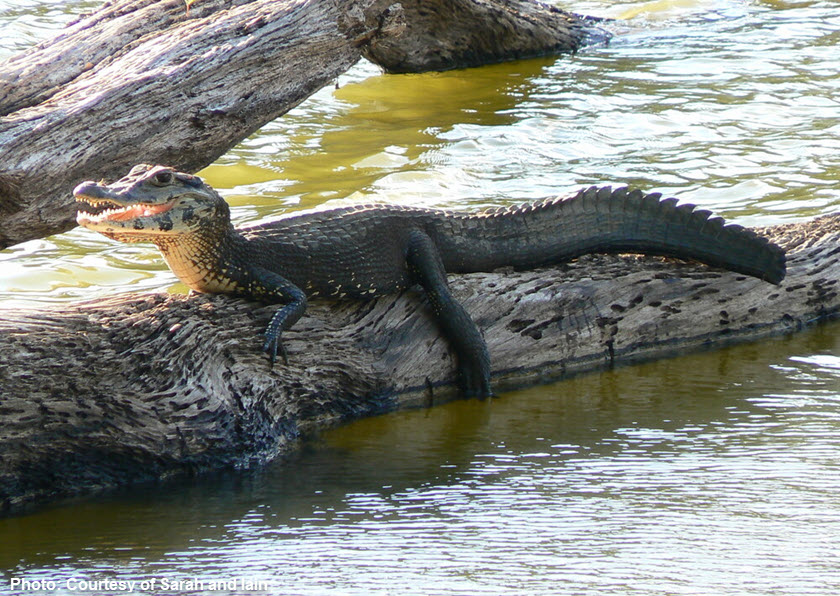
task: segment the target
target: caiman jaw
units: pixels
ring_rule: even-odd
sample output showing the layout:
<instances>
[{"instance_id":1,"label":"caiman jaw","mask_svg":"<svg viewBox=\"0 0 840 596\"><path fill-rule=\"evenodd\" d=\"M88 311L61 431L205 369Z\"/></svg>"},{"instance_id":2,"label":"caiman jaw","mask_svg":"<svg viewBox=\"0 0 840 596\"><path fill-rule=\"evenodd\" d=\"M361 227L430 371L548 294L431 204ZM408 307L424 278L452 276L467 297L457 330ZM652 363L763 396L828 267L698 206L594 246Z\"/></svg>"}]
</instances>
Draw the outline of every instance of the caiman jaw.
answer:
<instances>
[{"instance_id":1,"label":"caiman jaw","mask_svg":"<svg viewBox=\"0 0 840 596\"><path fill-rule=\"evenodd\" d=\"M100 224L109 221L122 222L162 214L172 209L176 200L160 204L149 204L139 203L124 205L112 200L91 197L77 194L75 198L77 202L89 205L95 208L104 208L104 210L93 213L79 209L77 220L81 225L90 224Z\"/></svg>"},{"instance_id":2,"label":"caiman jaw","mask_svg":"<svg viewBox=\"0 0 840 596\"><path fill-rule=\"evenodd\" d=\"M229 209L223 199L196 176L178 172L169 167L141 164L132 168L128 175L111 184L92 181L82 182L72 191L79 206L76 220L80 225L120 242L152 242L161 247L178 245L197 234L206 237L226 233L230 226Z\"/></svg>"}]
</instances>

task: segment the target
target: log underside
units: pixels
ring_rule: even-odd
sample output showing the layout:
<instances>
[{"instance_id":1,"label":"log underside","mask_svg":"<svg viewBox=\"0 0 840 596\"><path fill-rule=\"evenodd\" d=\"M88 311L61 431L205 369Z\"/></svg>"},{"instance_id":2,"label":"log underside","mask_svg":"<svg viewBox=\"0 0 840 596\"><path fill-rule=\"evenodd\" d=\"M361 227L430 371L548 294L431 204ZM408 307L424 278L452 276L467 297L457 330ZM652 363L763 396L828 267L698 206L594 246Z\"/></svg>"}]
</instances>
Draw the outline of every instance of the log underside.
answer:
<instances>
[{"instance_id":1,"label":"log underside","mask_svg":"<svg viewBox=\"0 0 840 596\"><path fill-rule=\"evenodd\" d=\"M472 0L449 0L445 2L422 0L400 2L403 28L398 35L380 35L364 46L363 55L389 73L423 72L477 66L485 64L546 55L575 52L586 43L602 43L608 41L609 35L593 26L583 18L546 4L513 0L502 0L479 2ZM375 0L371 12L384 15L393 3L389 0Z\"/></svg>"},{"instance_id":2,"label":"log underside","mask_svg":"<svg viewBox=\"0 0 840 596\"><path fill-rule=\"evenodd\" d=\"M0 312L0 342L4 347L4 365L0 370L0 497L5 513L20 511L26 505L107 488L185 476L213 469L258 465L292 449L301 435L348 420L405 407L425 406L455 398L454 365L447 346L416 293L410 292L366 302L316 302L285 337L290 362L270 368L259 337L275 308L224 296L131 295L46 310ZM761 231L789 251L788 278L778 287L737 274L657 258L589 256L558 267L525 272L508 271L452 276L452 289L483 330L493 362L493 387L498 391L558 379L565 375L792 332L840 314L840 213L801 224L778 226Z\"/></svg>"}]
</instances>

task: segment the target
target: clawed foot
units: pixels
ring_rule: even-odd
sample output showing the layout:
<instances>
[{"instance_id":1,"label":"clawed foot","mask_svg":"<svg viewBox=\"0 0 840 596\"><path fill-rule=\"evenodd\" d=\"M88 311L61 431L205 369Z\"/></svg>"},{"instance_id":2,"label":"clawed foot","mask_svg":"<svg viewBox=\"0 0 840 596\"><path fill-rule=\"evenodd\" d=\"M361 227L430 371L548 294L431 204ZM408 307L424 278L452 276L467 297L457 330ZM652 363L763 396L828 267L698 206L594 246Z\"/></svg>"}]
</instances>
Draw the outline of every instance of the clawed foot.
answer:
<instances>
[{"instance_id":1,"label":"clawed foot","mask_svg":"<svg viewBox=\"0 0 840 596\"><path fill-rule=\"evenodd\" d=\"M287 353L285 347L282 343L279 334L267 334L263 347L263 351L269 354L271 366L274 367L278 353L279 353L282 358L284 365L288 365Z\"/></svg>"},{"instance_id":2,"label":"clawed foot","mask_svg":"<svg viewBox=\"0 0 840 596\"><path fill-rule=\"evenodd\" d=\"M477 387L469 387L463 384L463 393L466 398L477 398L481 400L485 400L496 396L495 395L489 385L484 385Z\"/></svg>"},{"instance_id":3,"label":"clawed foot","mask_svg":"<svg viewBox=\"0 0 840 596\"><path fill-rule=\"evenodd\" d=\"M480 367L462 367L461 374L461 385L464 396L468 398L477 398L483 400L494 396L490 383L489 372L487 372Z\"/></svg>"}]
</instances>

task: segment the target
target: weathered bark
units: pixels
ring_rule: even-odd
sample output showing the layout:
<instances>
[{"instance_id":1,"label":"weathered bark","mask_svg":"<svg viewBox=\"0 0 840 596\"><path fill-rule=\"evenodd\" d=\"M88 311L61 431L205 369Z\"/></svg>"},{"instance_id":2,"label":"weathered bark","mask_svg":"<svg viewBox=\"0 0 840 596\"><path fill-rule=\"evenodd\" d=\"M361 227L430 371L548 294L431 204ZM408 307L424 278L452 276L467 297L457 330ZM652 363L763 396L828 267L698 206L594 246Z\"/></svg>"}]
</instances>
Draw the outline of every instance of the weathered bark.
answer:
<instances>
[{"instance_id":1,"label":"weathered bark","mask_svg":"<svg viewBox=\"0 0 840 596\"><path fill-rule=\"evenodd\" d=\"M7 513L27 504L94 489L186 475L208 469L261 463L289 450L301 434L350 419L404 407L430 404L454 397L454 366L447 346L416 294L410 292L365 303L312 303L307 314L284 336L290 362L270 368L259 337L275 308L223 296L131 295L46 310L0 312L0 345L4 345L0 379L0 499ZM522 273L500 272L452 277L453 292L483 329L493 362L493 383L497 391L562 377L568 374L790 332L839 315L840 306L840 217L840 213L803 224L779 226L763 231L789 251L789 276L780 288L736 274L657 259L590 256L564 266Z\"/></svg>"},{"instance_id":2,"label":"weathered bark","mask_svg":"<svg viewBox=\"0 0 840 596\"><path fill-rule=\"evenodd\" d=\"M365 30L359 2L349 1L202 0L192 4L188 13L183 0L130 0L110 4L73 25L54 40L10 60L0 73L0 172L0 248L75 226L72 187L83 179L116 177L138 162L167 163L187 172L206 166L246 136L293 107L355 63L361 56L356 37L375 35Z\"/></svg>"},{"instance_id":3,"label":"weathered bark","mask_svg":"<svg viewBox=\"0 0 840 596\"><path fill-rule=\"evenodd\" d=\"M353 65L369 45L368 57L391 70L444 69L578 48L584 30L581 19L531 0L425 0L405 3L414 21L408 29L400 5L387 0L200 0L187 7L183 0L119 0L74 23L54 39L13 58L0 69L0 247L67 230L75 224L71 190L80 180L117 177L137 163L162 163L190 172L203 168L264 124L277 118Z\"/></svg>"}]
</instances>

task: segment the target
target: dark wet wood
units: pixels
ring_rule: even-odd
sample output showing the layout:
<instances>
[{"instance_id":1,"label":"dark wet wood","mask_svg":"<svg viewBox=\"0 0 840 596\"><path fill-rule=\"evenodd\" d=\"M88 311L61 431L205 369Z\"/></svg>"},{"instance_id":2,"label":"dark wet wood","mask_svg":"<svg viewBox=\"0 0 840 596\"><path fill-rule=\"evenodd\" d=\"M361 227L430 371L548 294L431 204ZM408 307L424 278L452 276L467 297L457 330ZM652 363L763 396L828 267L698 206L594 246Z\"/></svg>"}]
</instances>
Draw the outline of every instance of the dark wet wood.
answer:
<instances>
[{"instance_id":1,"label":"dark wet wood","mask_svg":"<svg viewBox=\"0 0 840 596\"><path fill-rule=\"evenodd\" d=\"M8 513L32 503L148 480L158 481L226 467L258 465L292 449L301 434L355 418L406 407L430 405L454 398L454 366L447 345L414 292L363 303L316 303L285 337L290 363L270 368L259 337L275 308L224 296L127 295L89 303L38 310L0 310L0 343L3 347L0 382L0 499ZM763 231L789 251L789 274L780 287L728 272L653 258L590 256L560 267L519 273L501 272L453 276L452 289L483 330L493 362L493 384L498 391L613 366L793 332L840 314L840 218L839 214L808 222L771 228Z\"/></svg>"},{"instance_id":2,"label":"dark wet wood","mask_svg":"<svg viewBox=\"0 0 840 596\"><path fill-rule=\"evenodd\" d=\"M379 36L364 47L364 56L391 73L421 72L467 67L532 57L575 52L588 43L608 41L609 36L588 19L562 10L554 6L531 0L401 0L405 30L400 36ZM377 14L383 14L391 4L391 0L376 0Z\"/></svg>"}]
</instances>

